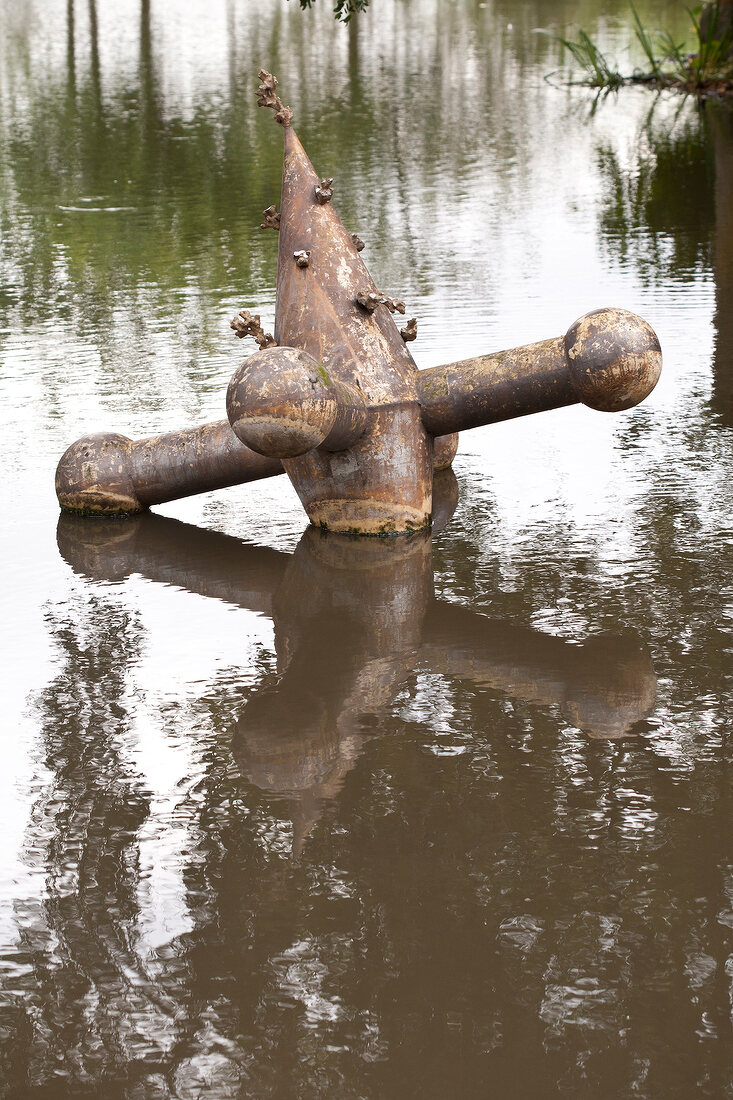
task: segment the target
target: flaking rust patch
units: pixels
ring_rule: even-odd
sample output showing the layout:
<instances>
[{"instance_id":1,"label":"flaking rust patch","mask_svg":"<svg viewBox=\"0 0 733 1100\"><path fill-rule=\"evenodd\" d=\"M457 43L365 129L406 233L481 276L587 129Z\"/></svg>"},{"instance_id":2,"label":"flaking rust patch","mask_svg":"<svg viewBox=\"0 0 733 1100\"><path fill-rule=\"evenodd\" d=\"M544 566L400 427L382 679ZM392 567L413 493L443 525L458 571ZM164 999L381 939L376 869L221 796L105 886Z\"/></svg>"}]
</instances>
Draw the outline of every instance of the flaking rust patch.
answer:
<instances>
[{"instance_id":1,"label":"flaking rust patch","mask_svg":"<svg viewBox=\"0 0 733 1100\"><path fill-rule=\"evenodd\" d=\"M329 460L329 464L332 475L337 479L342 479L349 476L358 471L359 465L354 455L349 451L336 453L331 455Z\"/></svg>"}]
</instances>

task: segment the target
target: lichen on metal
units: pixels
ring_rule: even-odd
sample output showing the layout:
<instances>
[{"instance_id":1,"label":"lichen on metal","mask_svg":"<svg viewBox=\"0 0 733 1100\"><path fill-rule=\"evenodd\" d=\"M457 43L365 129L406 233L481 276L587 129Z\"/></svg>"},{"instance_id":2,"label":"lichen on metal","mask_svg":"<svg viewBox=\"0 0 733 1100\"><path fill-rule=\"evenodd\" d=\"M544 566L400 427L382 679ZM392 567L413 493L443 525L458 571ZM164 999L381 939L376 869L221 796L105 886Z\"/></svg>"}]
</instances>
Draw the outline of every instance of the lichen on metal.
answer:
<instances>
[{"instance_id":1,"label":"lichen on metal","mask_svg":"<svg viewBox=\"0 0 733 1100\"><path fill-rule=\"evenodd\" d=\"M135 442L114 433L87 437L70 446L58 465L56 488L62 509L95 514L135 512L176 497L287 472L312 524L327 530L360 535L390 535L426 529L431 523L433 473L453 461L459 431L577 402L602 411L620 411L639 403L654 389L662 365L658 337L644 320L622 309L600 309L579 318L564 336L419 372L406 345L418 335L415 317L398 329L391 314L405 314L405 302L380 293L361 258L362 240L344 227L333 204L332 179L316 173L292 126L293 111L279 98L275 76L262 69L257 103L273 110L285 134L280 212L273 204L264 211L262 227L280 230L274 334L265 332L259 315L243 309L230 325L238 337L252 336L260 349L235 371L227 395L227 420Z\"/></svg>"}]
</instances>

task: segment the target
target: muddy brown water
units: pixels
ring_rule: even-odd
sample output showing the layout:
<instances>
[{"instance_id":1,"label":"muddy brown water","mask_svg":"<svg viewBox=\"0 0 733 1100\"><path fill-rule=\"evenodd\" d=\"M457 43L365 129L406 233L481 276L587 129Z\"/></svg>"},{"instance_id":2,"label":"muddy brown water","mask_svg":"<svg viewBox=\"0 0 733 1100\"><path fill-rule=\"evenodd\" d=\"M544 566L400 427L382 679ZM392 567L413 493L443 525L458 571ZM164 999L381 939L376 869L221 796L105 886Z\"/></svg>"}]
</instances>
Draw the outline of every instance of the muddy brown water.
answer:
<instances>
[{"instance_id":1,"label":"muddy brown water","mask_svg":"<svg viewBox=\"0 0 733 1100\"><path fill-rule=\"evenodd\" d=\"M324 0L305 13L281 0L86 2L0 2L0 380L3 451L3 765L0 775L0 1095L11 1097L533 1097L723 1097L733 1094L733 847L730 744L733 499L733 116L721 107L631 88L605 99L568 85L554 34L582 25L627 68L643 60L629 51L631 12L624 2L373 0L367 15L339 27ZM279 191L281 133L253 96L258 66L273 68L316 168L334 179L334 204L367 245L363 255L381 289L402 298L420 323L414 354L421 368L560 334L584 311L611 304L639 312L657 329L666 359L662 380L647 403L614 417L577 407L463 434L454 469L435 489L441 518L433 538L346 544L315 534L283 477L165 506L125 523L58 517L52 477L60 453L83 432L114 429L135 438L223 417L225 386L243 351L228 322L243 307L273 322L276 238L258 225ZM687 16L653 0L637 5L644 22L686 34Z\"/></svg>"}]
</instances>

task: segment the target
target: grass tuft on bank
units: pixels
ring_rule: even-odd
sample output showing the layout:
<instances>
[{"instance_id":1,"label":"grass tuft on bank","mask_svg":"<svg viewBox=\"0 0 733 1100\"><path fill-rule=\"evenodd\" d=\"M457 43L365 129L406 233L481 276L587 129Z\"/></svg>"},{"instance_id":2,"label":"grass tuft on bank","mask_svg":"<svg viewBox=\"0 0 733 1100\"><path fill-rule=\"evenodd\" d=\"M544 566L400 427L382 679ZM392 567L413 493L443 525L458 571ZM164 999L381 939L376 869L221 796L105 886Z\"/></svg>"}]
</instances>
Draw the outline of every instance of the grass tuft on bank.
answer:
<instances>
[{"instance_id":1,"label":"grass tuft on bank","mask_svg":"<svg viewBox=\"0 0 733 1100\"><path fill-rule=\"evenodd\" d=\"M694 35L691 51L685 42L678 43L667 31L648 31L632 3L632 11L635 24L635 36L646 58L649 69L624 75L612 65L584 30L579 30L577 42L561 36L554 36L570 53L585 75L578 83L600 89L613 90L628 84L643 84L661 88L672 88L700 96L733 96L733 7L717 2L689 11Z\"/></svg>"}]
</instances>

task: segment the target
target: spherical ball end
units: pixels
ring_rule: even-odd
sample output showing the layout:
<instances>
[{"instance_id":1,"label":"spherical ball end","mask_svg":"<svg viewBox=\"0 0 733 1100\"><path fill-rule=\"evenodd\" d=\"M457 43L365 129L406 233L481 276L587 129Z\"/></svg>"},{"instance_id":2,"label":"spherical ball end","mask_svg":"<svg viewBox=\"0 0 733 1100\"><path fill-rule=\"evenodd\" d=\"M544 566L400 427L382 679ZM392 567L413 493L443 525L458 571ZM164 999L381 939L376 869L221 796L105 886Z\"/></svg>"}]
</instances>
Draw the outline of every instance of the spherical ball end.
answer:
<instances>
[{"instance_id":1,"label":"spherical ball end","mask_svg":"<svg viewBox=\"0 0 733 1100\"><path fill-rule=\"evenodd\" d=\"M253 451L269 457L284 459L300 456L317 447L326 439L334 424L338 410L338 403L331 389L332 381L324 367L304 350L287 347L271 347L256 353L242 363L231 379L227 394L227 412L232 429L240 440Z\"/></svg>"},{"instance_id":2,"label":"spherical ball end","mask_svg":"<svg viewBox=\"0 0 733 1100\"><path fill-rule=\"evenodd\" d=\"M573 387L578 399L589 407L603 412L616 412L630 408L644 400L655 387L661 373L662 357L659 341L653 329L639 316L623 309L607 308L594 311L578 318L565 335L565 349Z\"/></svg>"},{"instance_id":3,"label":"spherical ball end","mask_svg":"<svg viewBox=\"0 0 733 1100\"><path fill-rule=\"evenodd\" d=\"M646 717L653 709L656 697L657 681L651 655L645 645L632 636L598 635L576 649L563 707L565 713L572 723L593 738L615 739L625 737L632 733L635 725Z\"/></svg>"},{"instance_id":4,"label":"spherical ball end","mask_svg":"<svg viewBox=\"0 0 733 1100\"><path fill-rule=\"evenodd\" d=\"M73 443L62 456L57 467L55 483L57 496L62 509L79 513L103 515L120 515L144 511L144 505L138 500L134 483L131 458L131 441L125 436L115 433L97 433L82 438Z\"/></svg>"}]
</instances>

